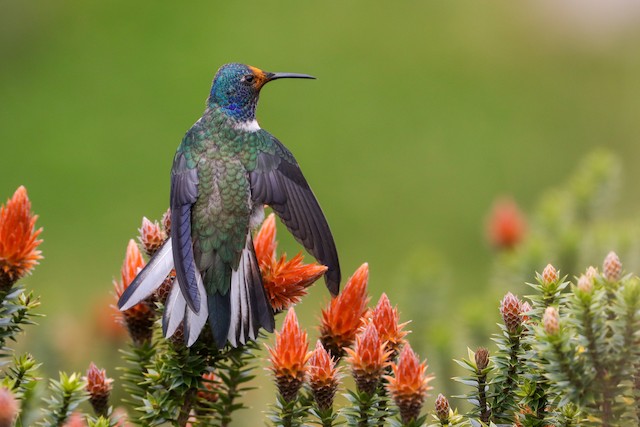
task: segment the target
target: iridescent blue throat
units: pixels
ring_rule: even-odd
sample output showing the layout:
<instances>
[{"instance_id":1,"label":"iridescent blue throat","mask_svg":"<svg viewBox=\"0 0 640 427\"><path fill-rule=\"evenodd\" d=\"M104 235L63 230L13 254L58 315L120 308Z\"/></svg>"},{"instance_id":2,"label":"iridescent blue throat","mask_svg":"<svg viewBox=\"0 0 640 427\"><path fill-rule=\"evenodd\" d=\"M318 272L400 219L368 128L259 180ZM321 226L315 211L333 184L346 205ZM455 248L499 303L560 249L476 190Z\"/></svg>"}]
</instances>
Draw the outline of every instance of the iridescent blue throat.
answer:
<instances>
[{"instance_id":1,"label":"iridescent blue throat","mask_svg":"<svg viewBox=\"0 0 640 427\"><path fill-rule=\"evenodd\" d=\"M220 79L216 78L213 83L208 103L210 107L218 106L230 117L239 122L248 122L255 120L255 115L259 92L257 92L250 86L231 84L223 78Z\"/></svg>"}]
</instances>

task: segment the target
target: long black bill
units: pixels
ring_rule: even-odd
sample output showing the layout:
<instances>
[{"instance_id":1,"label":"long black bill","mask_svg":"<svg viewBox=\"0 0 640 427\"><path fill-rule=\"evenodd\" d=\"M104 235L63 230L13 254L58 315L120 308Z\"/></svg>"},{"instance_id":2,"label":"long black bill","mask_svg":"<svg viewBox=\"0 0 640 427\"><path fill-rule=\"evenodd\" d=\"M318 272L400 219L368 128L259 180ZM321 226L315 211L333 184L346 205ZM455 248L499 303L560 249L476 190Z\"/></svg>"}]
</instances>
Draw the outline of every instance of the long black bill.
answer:
<instances>
[{"instance_id":1,"label":"long black bill","mask_svg":"<svg viewBox=\"0 0 640 427\"><path fill-rule=\"evenodd\" d=\"M310 75L295 73L266 73L267 81L270 81L283 78L293 78L312 79L316 79L316 78Z\"/></svg>"}]
</instances>

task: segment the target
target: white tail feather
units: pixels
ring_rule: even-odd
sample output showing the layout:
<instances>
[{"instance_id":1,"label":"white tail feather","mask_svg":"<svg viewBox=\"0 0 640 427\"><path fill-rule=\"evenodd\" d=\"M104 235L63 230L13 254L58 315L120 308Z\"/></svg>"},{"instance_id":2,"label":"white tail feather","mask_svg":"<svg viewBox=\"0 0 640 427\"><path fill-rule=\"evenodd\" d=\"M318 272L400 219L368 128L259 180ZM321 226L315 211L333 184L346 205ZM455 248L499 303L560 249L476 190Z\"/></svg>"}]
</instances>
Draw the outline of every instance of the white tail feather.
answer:
<instances>
[{"instance_id":1,"label":"white tail feather","mask_svg":"<svg viewBox=\"0 0 640 427\"><path fill-rule=\"evenodd\" d=\"M200 274L196 275L198 291L200 299L200 305L198 313L196 313L186 306L185 323L185 338L187 342L187 347L193 346L204 326L206 325L208 317L208 313L207 294Z\"/></svg>"},{"instance_id":2,"label":"white tail feather","mask_svg":"<svg viewBox=\"0 0 640 427\"><path fill-rule=\"evenodd\" d=\"M253 318L250 284L251 278L246 276L251 274L251 251L247 245L252 245L250 233L247 237L247 242L241 254L239 265L237 270L232 271L230 292L231 308L230 319L231 317L228 339L232 346L236 347L240 344L245 345L248 338L255 340L257 327L255 324L258 320Z\"/></svg>"},{"instance_id":3,"label":"white tail feather","mask_svg":"<svg viewBox=\"0 0 640 427\"><path fill-rule=\"evenodd\" d=\"M128 294L125 289L124 298L119 303L120 310L124 311L129 309L151 295L163 282L174 266L171 239L168 239L160 249L138 275L127 289L130 290Z\"/></svg>"},{"instance_id":4,"label":"white tail feather","mask_svg":"<svg viewBox=\"0 0 640 427\"><path fill-rule=\"evenodd\" d=\"M167 339L173 336L183 319L185 314L186 305L186 301L182 295L179 284L178 279L176 278L172 287L170 294L167 299L164 312L163 319L164 334Z\"/></svg>"}]
</instances>

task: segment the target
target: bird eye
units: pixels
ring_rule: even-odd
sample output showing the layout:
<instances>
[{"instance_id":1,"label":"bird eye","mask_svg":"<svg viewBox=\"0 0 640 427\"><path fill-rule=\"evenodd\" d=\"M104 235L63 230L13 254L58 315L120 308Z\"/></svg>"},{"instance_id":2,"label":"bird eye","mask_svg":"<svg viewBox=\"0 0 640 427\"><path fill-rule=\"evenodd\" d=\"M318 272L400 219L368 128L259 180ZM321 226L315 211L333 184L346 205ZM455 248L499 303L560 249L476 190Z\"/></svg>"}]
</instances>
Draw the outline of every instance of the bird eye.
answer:
<instances>
[{"instance_id":1,"label":"bird eye","mask_svg":"<svg viewBox=\"0 0 640 427\"><path fill-rule=\"evenodd\" d=\"M253 74L250 74L243 76L242 81L247 84L253 84L255 79L255 77Z\"/></svg>"}]
</instances>

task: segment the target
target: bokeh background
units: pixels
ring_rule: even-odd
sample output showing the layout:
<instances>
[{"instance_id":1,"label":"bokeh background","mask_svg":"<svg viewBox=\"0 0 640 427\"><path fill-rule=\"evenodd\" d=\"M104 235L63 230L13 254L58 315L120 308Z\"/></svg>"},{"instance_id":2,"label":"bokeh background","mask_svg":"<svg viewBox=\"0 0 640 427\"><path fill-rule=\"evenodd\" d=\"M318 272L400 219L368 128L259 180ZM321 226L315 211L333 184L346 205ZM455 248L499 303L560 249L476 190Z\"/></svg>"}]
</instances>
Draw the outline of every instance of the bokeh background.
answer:
<instances>
[{"instance_id":1,"label":"bokeh background","mask_svg":"<svg viewBox=\"0 0 640 427\"><path fill-rule=\"evenodd\" d=\"M345 279L365 260L371 267L370 289L374 302L384 290L399 307L404 320L413 319L411 342L431 363L441 389L455 372L451 358L466 356L466 345L488 344L491 325L498 321L497 299L509 289L495 276L497 253L486 240L486 223L495 199L507 194L527 213L536 209L543 194L569 180L581 160L595 149L606 149L616 170L618 198L607 201L608 219L619 224L637 219L640 146L640 4L632 0L543 0L516 2L411 1L376 4L362 0L346 2L282 2L22 1L0 0L0 199L6 200L20 184L26 186L43 229L43 262L25 283L43 297L41 327L31 329L21 344L43 362L45 371L85 370L90 360L109 367L119 364L118 343L103 326L112 302L112 279L118 276L128 239L135 237L143 215L158 220L167 206L170 162L183 134L201 114L215 70L224 62L245 62L270 71L304 72L318 76L318 81L281 81L265 87L257 114L262 126L278 136L295 154L324 209L338 245ZM311 332L328 294L319 282L297 312ZM259 414L273 398L267 378L261 380L261 389L251 394L249 416ZM280 248L292 255L301 249L280 227ZM599 262L611 247L594 247L592 263ZM538 272L554 255L540 251Z\"/></svg>"}]
</instances>

